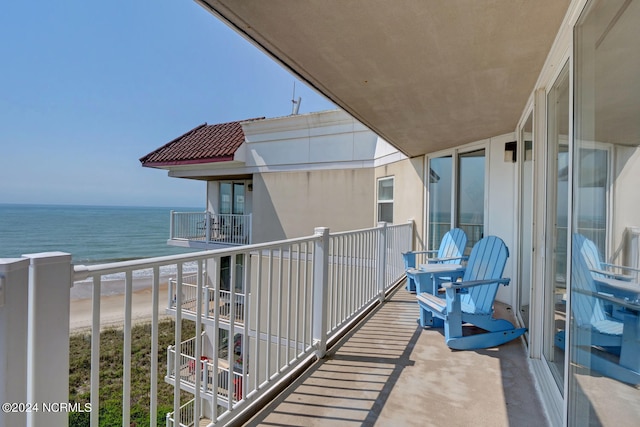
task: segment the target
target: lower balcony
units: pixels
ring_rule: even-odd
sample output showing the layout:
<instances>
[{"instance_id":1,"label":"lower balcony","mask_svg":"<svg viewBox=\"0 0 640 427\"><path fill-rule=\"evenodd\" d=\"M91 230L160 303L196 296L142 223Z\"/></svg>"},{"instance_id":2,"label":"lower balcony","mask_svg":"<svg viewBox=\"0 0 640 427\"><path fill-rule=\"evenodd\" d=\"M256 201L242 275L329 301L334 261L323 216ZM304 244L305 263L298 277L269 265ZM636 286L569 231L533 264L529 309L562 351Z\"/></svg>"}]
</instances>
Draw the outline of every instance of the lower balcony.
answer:
<instances>
[{"instance_id":1,"label":"lower balcony","mask_svg":"<svg viewBox=\"0 0 640 427\"><path fill-rule=\"evenodd\" d=\"M233 316L234 322L238 327L244 325L245 305L245 294L236 292L232 297L231 291L221 290L217 290L207 287L202 288L203 293L202 297L203 305L201 312L204 319L213 319L216 313L216 308L218 311L218 319L222 322L228 324ZM197 312L197 274L183 275L182 282L182 314L194 321ZM175 279L170 279L168 293L170 299L168 303L168 309L171 313L175 311L177 302L176 294L177 284Z\"/></svg>"},{"instance_id":2,"label":"lower balcony","mask_svg":"<svg viewBox=\"0 0 640 427\"><path fill-rule=\"evenodd\" d=\"M177 365L175 346L170 346L167 350L167 374L165 379L169 384L176 385L176 365L178 367L180 387L187 392L195 393L197 376L200 375L200 389L205 397L210 398L216 390L218 404L227 405L231 394L234 403L242 398L243 374L235 371L242 371L241 365L237 366L230 372L228 360L223 360L227 352L220 351L217 369L214 365L212 358L205 356L196 356L195 346L197 337L181 342ZM197 368L198 359L200 363L200 369Z\"/></svg>"},{"instance_id":3,"label":"lower balcony","mask_svg":"<svg viewBox=\"0 0 640 427\"><path fill-rule=\"evenodd\" d=\"M168 244L176 246L200 249L209 249L252 244L252 215L224 214L218 214L210 212L178 212L172 211L170 221L170 236Z\"/></svg>"},{"instance_id":4,"label":"lower balcony","mask_svg":"<svg viewBox=\"0 0 640 427\"><path fill-rule=\"evenodd\" d=\"M195 407L195 398L180 407L179 412L180 418L179 427L196 427L194 426L204 427L208 426L211 420L200 415L197 420L195 416L194 416L196 408ZM166 427L175 427L175 412L171 412L166 415Z\"/></svg>"}]
</instances>

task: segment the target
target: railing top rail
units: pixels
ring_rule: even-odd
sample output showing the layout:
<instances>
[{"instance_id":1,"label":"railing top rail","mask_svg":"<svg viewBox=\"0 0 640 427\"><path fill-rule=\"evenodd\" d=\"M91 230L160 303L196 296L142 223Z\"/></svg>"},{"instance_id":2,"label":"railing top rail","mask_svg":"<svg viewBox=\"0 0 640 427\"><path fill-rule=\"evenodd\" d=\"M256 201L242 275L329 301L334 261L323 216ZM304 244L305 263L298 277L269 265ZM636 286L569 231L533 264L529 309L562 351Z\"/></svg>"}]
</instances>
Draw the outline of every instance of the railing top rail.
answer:
<instances>
[{"instance_id":1,"label":"railing top rail","mask_svg":"<svg viewBox=\"0 0 640 427\"><path fill-rule=\"evenodd\" d=\"M181 342L181 345L187 343L191 341L194 341L197 337L194 336L194 337L188 339ZM175 346L175 345L170 345L169 347L170 351L175 351L173 350ZM206 335L206 331L202 331L201 336L201 337Z\"/></svg>"},{"instance_id":2,"label":"railing top rail","mask_svg":"<svg viewBox=\"0 0 640 427\"><path fill-rule=\"evenodd\" d=\"M375 227L363 229L353 230L338 232L333 232L329 234L331 238L332 237L342 236L353 235L360 233L374 231L379 229L383 227L377 226Z\"/></svg>"},{"instance_id":3,"label":"railing top rail","mask_svg":"<svg viewBox=\"0 0 640 427\"><path fill-rule=\"evenodd\" d=\"M377 230L383 228L379 224L378 226L370 228L361 229L338 232L334 232L330 233L330 237L343 236L353 235L364 232L368 232ZM393 224L387 223L387 228L407 228L411 226L411 225L407 223L397 224Z\"/></svg>"},{"instance_id":4,"label":"railing top rail","mask_svg":"<svg viewBox=\"0 0 640 427\"><path fill-rule=\"evenodd\" d=\"M305 237L283 240L272 242L240 246L232 249L226 248L203 251L194 253L165 256L117 262L105 264L88 265L78 265L74 266L73 281L83 280L94 275L101 275L117 273L127 270L134 270L145 269L164 266L181 262L183 263L204 260L213 256L226 256L267 249L276 248L286 245L298 243L312 242L320 238L314 235Z\"/></svg>"},{"instance_id":5,"label":"railing top rail","mask_svg":"<svg viewBox=\"0 0 640 427\"><path fill-rule=\"evenodd\" d=\"M401 223L399 224L387 224L387 228L408 228L412 226L412 224L408 223Z\"/></svg>"}]
</instances>

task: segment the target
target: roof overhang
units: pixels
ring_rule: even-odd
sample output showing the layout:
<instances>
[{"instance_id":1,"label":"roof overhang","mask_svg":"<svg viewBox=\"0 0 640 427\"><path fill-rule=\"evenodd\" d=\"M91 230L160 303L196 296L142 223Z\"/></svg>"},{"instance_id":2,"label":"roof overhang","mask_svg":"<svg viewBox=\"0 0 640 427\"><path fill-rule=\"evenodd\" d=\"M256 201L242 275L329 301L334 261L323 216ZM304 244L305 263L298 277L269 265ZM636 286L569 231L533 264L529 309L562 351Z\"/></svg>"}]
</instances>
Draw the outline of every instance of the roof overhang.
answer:
<instances>
[{"instance_id":1,"label":"roof overhang","mask_svg":"<svg viewBox=\"0 0 640 427\"><path fill-rule=\"evenodd\" d=\"M406 0L399 2L380 0L195 0L324 95L406 154L415 156L514 131L568 7L570 0Z\"/></svg>"},{"instance_id":2,"label":"roof overhang","mask_svg":"<svg viewBox=\"0 0 640 427\"><path fill-rule=\"evenodd\" d=\"M221 156L221 157L198 159L181 160L171 161L149 162L141 164L144 167L164 169L170 169L177 166L204 165L208 165L214 163L229 162L234 160L234 156Z\"/></svg>"}]
</instances>

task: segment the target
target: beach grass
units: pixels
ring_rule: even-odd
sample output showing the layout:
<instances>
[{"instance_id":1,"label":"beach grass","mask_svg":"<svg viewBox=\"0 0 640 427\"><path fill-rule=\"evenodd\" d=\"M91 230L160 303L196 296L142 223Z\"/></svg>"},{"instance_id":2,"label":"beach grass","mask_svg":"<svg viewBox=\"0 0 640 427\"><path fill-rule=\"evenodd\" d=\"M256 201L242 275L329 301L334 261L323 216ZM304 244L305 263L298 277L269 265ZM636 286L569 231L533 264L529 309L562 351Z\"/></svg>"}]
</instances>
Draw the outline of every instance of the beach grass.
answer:
<instances>
[{"instance_id":1,"label":"beach grass","mask_svg":"<svg viewBox=\"0 0 640 427\"><path fill-rule=\"evenodd\" d=\"M101 332L100 345L100 401L99 408L91 408L100 412L100 426L122 426L123 348L124 336L122 328L110 328ZM151 323L144 323L133 326L131 333L131 425L141 426L149 425L151 354ZM90 402L91 334L75 334L70 337L70 371L69 384L70 388L69 401L73 403L85 404ZM167 359L167 347L174 343L175 322L170 319L159 322L158 363L158 401L157 418L158 426L164 426L166 414L173 411L173 386L164 382ZM75 412L70 414L69 427L89 426L89 412ZM195 336L194 322L183 321L182 332L184 337ZM181 404L185 403L194 396L182 392Z\"/></svg>"}]
</instances>

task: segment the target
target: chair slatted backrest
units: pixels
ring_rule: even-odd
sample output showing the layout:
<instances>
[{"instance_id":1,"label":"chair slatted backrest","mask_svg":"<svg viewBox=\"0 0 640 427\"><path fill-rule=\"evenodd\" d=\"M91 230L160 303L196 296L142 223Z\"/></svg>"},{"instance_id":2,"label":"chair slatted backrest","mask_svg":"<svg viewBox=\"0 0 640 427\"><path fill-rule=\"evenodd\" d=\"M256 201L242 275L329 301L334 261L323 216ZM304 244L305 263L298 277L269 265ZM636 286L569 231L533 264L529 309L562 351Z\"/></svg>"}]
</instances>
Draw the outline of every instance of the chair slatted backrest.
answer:
<instances>
[{"instance_id":1,"label":"chair slatted backrest","mask_svg":"<svg viewBox=\"0 0 640 427\"><path fill-rule=\"evenodd\" d=\"M581 234L575 233L572 237L572 241L573 245L572 250L571 283L572 289L576 291L572 293L572 310L578 326L587 327L607 318L603 301L588 294L597 292L593 276L590 270L591 266L594 245L591 241Z\"/></svg>"},{"instance_id":2,"label":"chair slatted backrest","mask_svg":"<svg viewBox=\"0 0 640 427\"><path fill-rule=\"evenodd\" d=\"M586 263L588 269L594 270L598 270L602 269L602 258L598 249L594 242L587 238L583 235L576 233L573 237L580 236L580 252ZM602 277L603 275L599 273L593 272L594 277Z\"/></svg>"},{"instance_id":3,"label":"chair slatted backrest","mask_svg":"<svg viewBox=\"0 0 640 427\"><path fill-rule=\"evenodd\" d=\"M495 236L487 236L479 241L473 246L465 272L463 277L463 281L469 281L491 279L501 279L504 271L509 252L507 247L503 240ZM491 314L493 310L493 305L499 284L497 282L486 286L480 286L470 287L467 293L461 295L461 302L472 309L472 313L479 314Z\"/></svg>"},{"instance_id":4,"label":"chair slatted backrest","mask_svg":"<svg viewBox=\"0 0 640 427\"><path fill-rule=\"evenodd\" d=\"M460 257L462 256L467 243L467 235L461 228L453 228L445 234L439 248L437 258L445 258ZM444 261L441 263L454 264L460 264L461 260L459 259Z\"/></svg>"}]
</instances>

